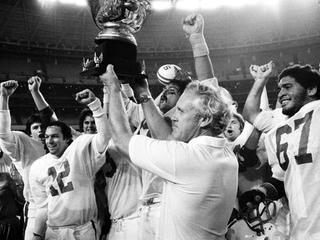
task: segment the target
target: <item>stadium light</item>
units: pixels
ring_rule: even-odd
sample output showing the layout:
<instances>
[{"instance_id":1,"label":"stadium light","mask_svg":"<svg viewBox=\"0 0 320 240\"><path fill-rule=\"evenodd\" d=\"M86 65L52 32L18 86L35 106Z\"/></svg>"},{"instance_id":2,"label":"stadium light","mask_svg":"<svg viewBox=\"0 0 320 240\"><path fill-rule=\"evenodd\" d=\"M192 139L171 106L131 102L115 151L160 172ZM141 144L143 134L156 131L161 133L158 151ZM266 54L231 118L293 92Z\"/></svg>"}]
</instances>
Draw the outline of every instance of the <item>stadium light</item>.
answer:
<instances>
[{"instance_id":1,"label":"stadium light","mask_svg":"<svg viewBox=\"0 0 320 240\"><path fill-rule=\"evenodd\" d=\"M180 0L175 3L175 5L176 9L183 10L192 10L199 9L201 5L200 6L201 1L187 0Z\"/></svg>"},{"instance_id":2,"label":"stadium light","mask_svg":"<svg viewBox=\"0 0 320 240\"><path fill-rule=\"evenodd\" d=\"M268 7L275 8L277 8L280 0L271 0L267 1L263 0L154 0L152 3L153 9L156 11L167 10L173 8L173 7L179 10L193 11L201 9L202 10L210 10L225 6L226 7L237 8L249 5L253 5L262 4Z\"/></svg>"},{"instance_id":3,"label":"stadium light","mask_svg":"<svg viewBox=\"0 0 320 240\"><path fill-rule=\"evenodd\" d=\"M256 4L260 1L258 0L225 0L223 3L223 5L231 7L241 7L247 5L251 5Z\"/></svg>"},{"instance_id":4,"label":"stadium light","mask_svg":"<svg viewBox=\"0 0 320 240\"><path fill-rule=\"evenodd\" d=\"M82 7L87 6L87 4L86 0L38 0L42 6L55 4L56 3L66 4L79 6Z\"/></svg>"},{"instance_id":5,"label":"stadium light","mask_svg":"<svg viewBox=\"0 0 320 240\"><path fill-rule=\"evenodd\" d=\"M153 1L151 2L152 6L152 10L153 9L157 11L162 11L167 10L173 7L172 1L170 0L161 1L157 0L159 1Z\"/></svg>"}]
</instances>

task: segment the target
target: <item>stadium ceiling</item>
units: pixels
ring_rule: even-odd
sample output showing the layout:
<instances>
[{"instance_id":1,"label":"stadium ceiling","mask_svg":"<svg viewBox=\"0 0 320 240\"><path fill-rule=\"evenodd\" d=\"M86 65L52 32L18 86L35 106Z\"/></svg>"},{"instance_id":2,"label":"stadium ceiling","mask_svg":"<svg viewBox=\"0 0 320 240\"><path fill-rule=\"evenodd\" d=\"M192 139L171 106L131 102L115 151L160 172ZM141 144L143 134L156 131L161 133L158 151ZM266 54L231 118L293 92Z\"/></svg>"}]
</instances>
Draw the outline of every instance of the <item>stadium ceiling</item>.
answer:
<instances>
[{"instance_id":1,"label":"stadium ceiling","mask_svg":"<svg viewBox=\"0 0 320 240\"><path fill-rule=\"evenodd\" d=\"M281 42L293 39L303 39L320 36L320 7L317 0L279 0L279 8L273 9L260 5L252 5L241 8L234 8L222 7L210 10L198 10L205 18L205 33L208 44L211 49L220 49L244 46L261 45L261 44ZM33 47L65 50L86 51L91 51L94 46L94 38L99 31L93 21L88 7L83 7L59 4L51 7L44 7L36 0L1 0L0 5L0 43ZM136 34L140 52L169 52L190 51L190 47L182 31L182 19L191 12L178 10L173 8L165 11L154 11L148 18L141 31Z\"/></svg>"}]
</instances>

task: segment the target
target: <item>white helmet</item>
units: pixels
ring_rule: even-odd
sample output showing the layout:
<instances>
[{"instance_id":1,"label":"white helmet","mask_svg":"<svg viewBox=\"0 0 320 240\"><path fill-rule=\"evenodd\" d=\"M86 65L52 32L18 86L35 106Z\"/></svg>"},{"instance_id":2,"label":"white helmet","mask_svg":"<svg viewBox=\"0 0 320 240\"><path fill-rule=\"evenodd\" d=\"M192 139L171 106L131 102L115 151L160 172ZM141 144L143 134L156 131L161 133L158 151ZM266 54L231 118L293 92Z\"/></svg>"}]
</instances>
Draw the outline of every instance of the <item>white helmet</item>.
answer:
<instances>
[{"instance_id":1,"label":"white helmet","mask_svg":"<svg viewBox=\"0 0 320 240\"><path fill-rule=\"evenodd\" d=\"M170 82L176 78L178 72L181 71L181 68L178 66L174 64L167 64L160 67L157 72L157 77L160 83L164 85L166 85L170 83Z\"/></svg>"}]
</instances>

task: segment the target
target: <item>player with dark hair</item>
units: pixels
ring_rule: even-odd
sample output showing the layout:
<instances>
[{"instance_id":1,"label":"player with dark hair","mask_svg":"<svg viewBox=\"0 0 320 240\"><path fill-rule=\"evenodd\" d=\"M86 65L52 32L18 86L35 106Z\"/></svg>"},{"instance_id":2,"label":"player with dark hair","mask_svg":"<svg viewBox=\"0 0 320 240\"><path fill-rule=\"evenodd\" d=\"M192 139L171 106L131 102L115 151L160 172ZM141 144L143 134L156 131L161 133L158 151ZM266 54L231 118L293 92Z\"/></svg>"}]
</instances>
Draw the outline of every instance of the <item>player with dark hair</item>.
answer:
<instances>
[{"instance_id":1,"label":"player with dark hair","mask_svg":"<svg viewBox=\"0 0 320 240\"><path fill-rule=\"evenodd\" d=\"M97 235L96 229L97 211L93 186L94 177L97 172L105 162L105 153L107 145L110 139L107 123L107 118L101 106L100 102L90 90L84 90L76 94L76 100L83 104L87 104L93 114L94 119L97 125L97 134L84 134L78 137L72 142L72 132L69 126L62 122L58 121L49 123L45 132L45 143L49 151L49 153L35 161L30 170L30 180L31 192L37 207L34 234L34 239L41 239L45 237L47 239L96 239Z\"/></svg>"},{"instance_id":2,"label":"player with dark hair","mask_svg":"<svg viewBox=\"0 0 320 240\"><path fill-rule=\"evenodd\" d=\"M91 110L87 108L85 108L81 111L79 119L79 131L85 133L93 134L97 131L95 123L93 116L93 114Z\"/></svg>"},{"instance_id":3,"label":"player with dark hair","mask_svg":"<svg viewBox=\"0 0 320 240\"><path fill-rule=\"evenodd\" d=\"M42 136L43 131L42 131L43 126L42 126L43 124L41 119L40 114L32 114L27 120L25 129L25 133L31 137L36 140L40 140Z\"/></svg>"},{"instance_id":4,"label":"player with dark hair","mask_svg":"<svg viewBox=\"0 0 320 240\"><path fill-rule=\"evenodd\" d=\"M169 110L173 109L183 92L186 87L191 81L190 77L187 76L186 73L182 73L181 71L178 71L175 76L165 87L165 88L160 97L159 104L159 108L163 114L167 113Z\"/></svg>"},{"instance_id":5,"label":"player with dark hair","mask_svg":"<svg viewBox=\"0 0 320 240\"><path fill-rule=\"evenodd\" d=\"M318 187L320 183L318 176L320 165L319 157L320 141L320 134L318 124L318 119L320 116L320 103L319 99L320 81L320 73L309 65L295 65L285 68L279 75L279 80L278 85L280 89L278 96L278 100L281 105L282 112L284 116L280 116L274 111L264 111L260 112L258 108L259 100L259 96L272 70L272 65L268 64L257 68L254 71L257 77L247 99L244 110L245 116L251 122L259 129L268 132L266 136L265 142L269 163L272 169L273 176L263 184L243 194L240 199L240 206L245 209L254 207L266 198L271 200L279 198L286 195L288 199L291 219L290 239L298 240L303 239L318 239L320 236L320 224L319 220L320 214L320 203Z\"/></svg>"},{"instance_id":6,"label":"player with dark hair","mask_svg":"<svg viewBox=\"0 0 320 240\"><path fill-rule=\"evenodd\" d=\"M28 122L26 131L28 135L22 132L16 131L11 131L11 120L9 108L9 98L14 92L18 86L17 81L9 80L1 83L0 108L0 142L2 150L10 157L13 163L23 179L24 185L23 194L27 203L25 212L27 219L25 234L25 239L28 240L32 238L32 232L33 232L35 208L33 200L30 193L29 174L31 164L38 158L45 154L44 144L41 141L41 131L42 123L40 118L36 115L32 116ZM33 85L29 83L29 88L32 94ZM46 111L46 105L42 110Z\"/></svg>"}]
</instances>

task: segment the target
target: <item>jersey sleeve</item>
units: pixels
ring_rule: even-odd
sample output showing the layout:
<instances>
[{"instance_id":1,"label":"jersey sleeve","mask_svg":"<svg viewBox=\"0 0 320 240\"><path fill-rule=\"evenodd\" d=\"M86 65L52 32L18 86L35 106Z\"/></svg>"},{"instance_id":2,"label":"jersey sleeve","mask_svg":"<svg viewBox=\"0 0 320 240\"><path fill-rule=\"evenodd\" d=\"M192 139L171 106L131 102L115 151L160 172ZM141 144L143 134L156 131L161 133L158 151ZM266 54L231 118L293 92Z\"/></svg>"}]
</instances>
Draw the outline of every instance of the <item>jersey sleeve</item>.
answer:
<instances>
[{"instance_id":1,"label":"jersey sleeve","mask_svg":"<svg viewBox=\"0 0 320 240\"><path fill-rule=\"evenodd\" d=\"M163 178L169 181L173 182L177 182L179 179L179 173L182 172L184 167L189 167L185 164L192 156L192 151L187 143L180 142L176 141L165 141L153 139L149 138L145 136L136 135L131 138L129 145L129 155L132 162L138 166Z\"/></svg>"},{"instance_id":2,"label":"jersey sleeve","mask_svg":"<svg viewBox=\"0 0 320 240\"><path fill-rule=\"evenodd\" d=\"M253 123L253 126L259 130L259 131L266 132L270 131L274 126L273 123L273 112L268 110L264 110L259 113Z\"/></svg>"},{"instance_id":3,"label":"jersey sleeve","mask_svg":"<svg viewBox=\"0 0 320 240\"><path fill-rule=\"evenodd\" d=\"M43 166L38 162L42 160L41 157L39 160L34 163L31 167L29 177L29 181L31 192L32 197L36 206L36 209L40 208L44 208L47 207L48 202L47 201L47 195L46 190L45 183L41 181L41 177L40 177L39 173L43 172Z\"/></svg>"},{"instance_id":4,"label":"jersey sleeve","mask_svg":"<svg viewBox=\"0 0 320 240\"><path fill-rule=\"evenodd\" d=\"M47 216L48 212L48 197L46 189L46 181L47 177L46 172L43 172L43 169L47 167L45 163L43 158L39 158L30 168L29 180L31 195L31 197L35 206L35 226L33 230L36 233L43 235L45 234Z\"/></svg>"},{"instance_id":5,"label":"jersey sleeve","mask_svg":"<svg viewBox=\"0 0 320 240\"><path fill-rule=\"evenodd\" d=\"M279 125L281 123L288 119L287 118L283 113L282 115L282 109L280 108L276 108L278 109L270 110L264 110L260 112L254 121L253 126L259 130L260 131L266 133L268 132Z\"/></svg>"},{"instance_id":6,"label":"jersey sleeve","mask_svg":"<svg viewBox=\"0 0 320 240\"><path fill-rule=\"evenodd\" d=\"M141 122L144 118L143 110L142 109L141 105L138 104L130 100L126 105L126 113L127 113L130 125L136 128L138 128Z\"/></svg>"},{"instance_id":7,"label":"jersey sleeve","mask_svg":"<svg viewBox=\"0 0 320 240\"><path fill-rule=\"evenodd\" d=\"M42 143L31 138L24 133L22 132L17 131L13 131L10 133L14 135L14 140L13 142L3 141L5 140L0 140L0 145L3 150L3 152L7 154L15 164L20 172L21 168L24 168L31 165L34 161L45 154L45 152L44 147Z\"/></svg>"},{"instance_id":8,"label":"jersey sleeve","mask_svg":"<svg viewBox=\"0 0 320 240\"><path fill-rule=\"evenodd\" d=\"M99 152L97 148L96 141L96 134L83 134L76 139L69 148L68 151L67 158L71 159L75 159L80 166L80 169L85 172L89 177L94 176L97 171L102 167L105 162L105 159L107 147L104 152L100 153Z\"/></svg>"}]
</instances>

